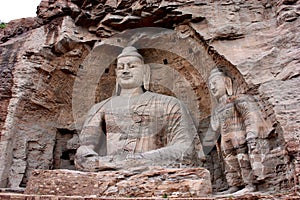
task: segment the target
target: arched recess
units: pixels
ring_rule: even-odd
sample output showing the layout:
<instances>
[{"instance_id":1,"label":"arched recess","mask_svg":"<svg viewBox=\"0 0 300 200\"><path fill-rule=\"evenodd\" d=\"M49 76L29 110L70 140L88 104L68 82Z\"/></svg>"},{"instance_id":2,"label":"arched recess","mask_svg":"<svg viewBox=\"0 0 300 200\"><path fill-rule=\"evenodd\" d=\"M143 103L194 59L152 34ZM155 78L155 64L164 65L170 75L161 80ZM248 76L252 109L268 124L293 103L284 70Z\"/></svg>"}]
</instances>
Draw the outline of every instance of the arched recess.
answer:
<instances>
[{"instance_id":1,"label":"arched recess","mask_svg":"<svg viewBox=\"0 0 300 200\"><path fill-rule=\"evenodd\" d=\"M207 117L210 113L210 102L208 96L209 93L206 84L201 75L187 60L171 52L159 49L140 49L139 51L145 59L145 63L149 64L151 70L150 91L176 97L181 100L189 109L192 114L195 121L197 123L202 119ZM101 77L98 85L95 97L95 102L99 102L113 95L115 88L115 81L116 77L115 72L115 62L106 68L104 73Z\"/></svg>"},{"instance_id":2,"label":"arched recess","mask_svg":"<svg viewBox=\"0 0 300 200\"><path fill-rule=\"evenodd\" d=\"M150 64L152 73L150 90L160 93L175 96L186 104L193 116L198 129L198 133L201 138L205 137L209 126L211 110L215 105L215 99L211 97L208 88L207 80L211 70L217 66L222 66L222 70L232 79L234 88L233 89L236 94L247 92L248 87L243 77L237 68L207 45L200 36L192 32L173 30L160 28L139 28L125 31L122 33L102 41L95 45L93 49L81 65L74 86L72 102L74 121L75 121L77 130L81 130L84 120L89 109L96 103L108 98L114 93L115 87L115 65L117 56L121 53L122 49L127 46L135 46L143 56L146 64ZM216 190L226 187L226 182L222 167L222 159L214 146L210 146L209 151L210 155L207 158L206 166L211 172L212 184L216 185Z\"/></svg>"},{"instance_id":3,"label":"arched recess","mask_svg":"<svg viewBox=\"0 0 300 200\"><path fill-rule=\"evenodd\" d=\"M221 64L228 75L232 77L236 92L245 91L247 87L241 75L235 67L221 57L218 62L211 54L211 50L201 41L201 38L193 37L173 30L161 28L139 28L125 31L113 37L107 39L98 43L83 62L74 85L73 100L73 114L77 129L80 130L87 112L92 105L111 96L113 93L115 85L115 79L114 64L118 55L125 46L135 46L143 56L146 64L151 66L152 77L151 80L152 91L169 95L173 95L185 103L191 111L195 121L199 128L199 135L204 134L208 126L208 121L214 101L210 96L207 85L207 79L211 70L218 64Z\"/></svg>"}]
</instances>

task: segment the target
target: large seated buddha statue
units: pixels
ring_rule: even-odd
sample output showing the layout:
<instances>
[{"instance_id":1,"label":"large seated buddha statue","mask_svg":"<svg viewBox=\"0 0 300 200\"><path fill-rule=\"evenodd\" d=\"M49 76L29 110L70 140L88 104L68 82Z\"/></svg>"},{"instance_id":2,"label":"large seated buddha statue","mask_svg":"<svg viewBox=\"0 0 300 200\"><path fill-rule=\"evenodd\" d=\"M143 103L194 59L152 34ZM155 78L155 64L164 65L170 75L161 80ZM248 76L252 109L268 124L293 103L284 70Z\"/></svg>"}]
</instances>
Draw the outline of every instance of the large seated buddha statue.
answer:
<instances>
[{"instance_id":1,"label":"large seated buddha statue","mask_svg":"<svg viewBox=\"0 0 300 200\"><path fill-rule=\"evenodd\" d=\"M116 72L117 78L116 95L93 106L90 110L79 137L80 141L80 146L77 150L75 158L75 164L77 169L85 171L97 171L113 169L125 169L130 167L145 166L188 167L197 167L201 166L204 156L196 128L189 112L183 103L177 99L173 97L151 92L149 91L150 73L150 69L149 65L145 64L143 58L134 47L126 47L118 57Z\"/></svg>"}]
</instances>

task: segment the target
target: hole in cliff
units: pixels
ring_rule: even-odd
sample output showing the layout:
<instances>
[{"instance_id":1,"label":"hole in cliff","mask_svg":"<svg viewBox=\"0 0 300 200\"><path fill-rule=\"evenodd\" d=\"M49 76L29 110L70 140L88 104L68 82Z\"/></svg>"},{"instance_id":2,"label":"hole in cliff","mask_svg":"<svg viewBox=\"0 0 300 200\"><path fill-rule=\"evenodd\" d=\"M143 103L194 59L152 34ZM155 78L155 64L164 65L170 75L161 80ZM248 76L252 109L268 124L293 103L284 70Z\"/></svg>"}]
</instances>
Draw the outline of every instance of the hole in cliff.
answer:
<instances>
[{"instance_id":1,"label":"hole in cliff","mask_svg":"<svg viewBox=\"0 0 300 200\"><path fill-rule=\"evenodd\" d=\"M75 169L74 164L74 159L76 151L76 150L72 145L68 145L68 141L74 137L72 136L76 133L75 132L74 130L64 129L57 129L57 131L55 145L53 153L53 169Z\"/></svg>"},{"instance_id":2,"label":"hole in cliff","mask_svg":"<svg viewBox=\"0 0 300 200\"><path fill-rule=\"evenodd\" d=\"M281 3L284 5L294 5L296 1L294 0L285 0Z\"/></svg>"},{"instance_id":3,"label":"hole in cliff","mask_svg":"<svg viewBox=\"0 0 300 200\"><path fill-rule=\"evenodd\" d=\"M62 153L62 154L60 158L65 160L69 160L70 159L69 152L65 151L63 152Z\"/></svg>"},{"instance_id":4,"label":"hole in cliff","mask_svg":"<svg viewBox=\"0 0 300 200\"><path fill-rule=\"evenodd\" d=\"M166 59L164 59L163 62L164 64L168 64L168 60Z\"/></svg>"},{"instance_id":5,"label":"hole in cliff","mask_svg":"<svg viewBox=\"0 0 300 200\"><path fill-rule=\"evenodd\" d=\"M106 72L108 75L109 71L109 68L106 68L105 70L105 74Z\"/></svg>"}]
</instances>

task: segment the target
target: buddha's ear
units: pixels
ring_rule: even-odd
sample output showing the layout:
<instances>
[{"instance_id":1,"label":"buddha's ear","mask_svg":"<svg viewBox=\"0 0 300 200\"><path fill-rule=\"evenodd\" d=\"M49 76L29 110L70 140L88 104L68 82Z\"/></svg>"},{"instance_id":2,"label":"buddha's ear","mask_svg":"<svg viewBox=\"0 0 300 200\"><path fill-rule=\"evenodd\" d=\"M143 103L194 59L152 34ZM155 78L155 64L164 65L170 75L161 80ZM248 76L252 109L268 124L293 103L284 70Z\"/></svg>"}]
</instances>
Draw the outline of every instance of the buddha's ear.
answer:
<instances>
[{"instance_id":1,"label":"buddha's ear","mask_svg":"<svg viewBox=\"0 0 300 200\"><path fill-rule=\"evenodd\" d=\"M121 91L121 87L118 82L118 77L116 80L115 93L116 96L119 96Z\"/></svg>"},{"instance_id":2,"label":"buddha's ear","mask_svg":"<svg viewBox=\"0 0 300 200\"><path fill-rule=\"evenodd\" d=\"M119 84L117 83L119 82L117 76L116 79L115 91L114 95L119 96L121 91L121 88ZM115 74L117 74L117 68L115 68Z\"/></svg>"},{"instance_id":3,"label":"buddha's ear","mask_svg":"<svg viewBox=\"0 0 300 200\"><path fill-rule=\"evenodd\" d=\"M227 95L232 96L233 94L232 81L230 77L224 77L225 82L225 86L227 94Z\"/></svg>"},{"instance_id":4,"label":"buddha's ear","mask_svg":"<svg viewBox=\"0 0 300 200\"><path fill-rule=\"evenodd\" d=\"M150 70L150 65L146 64L144 64L144 74L143 81L144 89L148 91L150 88L150 75L151 77Z\"/></svg>"}]
</instances>

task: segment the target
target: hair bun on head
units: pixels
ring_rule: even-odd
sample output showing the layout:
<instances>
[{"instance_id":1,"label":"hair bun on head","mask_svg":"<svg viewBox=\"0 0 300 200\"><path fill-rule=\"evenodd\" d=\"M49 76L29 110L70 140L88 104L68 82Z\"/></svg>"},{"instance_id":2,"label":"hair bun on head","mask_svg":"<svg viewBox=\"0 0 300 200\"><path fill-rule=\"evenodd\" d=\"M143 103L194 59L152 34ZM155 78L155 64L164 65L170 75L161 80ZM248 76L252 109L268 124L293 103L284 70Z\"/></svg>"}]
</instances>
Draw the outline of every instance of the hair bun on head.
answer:
<instances>
[{"instance_id":1,"label":"hair bun on head","mask_svg":"<svg viewBox=\"0 0 300 200\"><path fill-rule=\"evenodd\" d=\"M209 77L209 79L213 78L215 76L225 76L225 73L221 70L219 68L215 68L211 70Z\"/></svg>"},{"instance_id":2,"label":"hair bun on head","mask_svg":"<svg viewBox=\"0 0 300 200\"><path fill-rule=\"evenodd\" d=\"M136 48L132 46L127 46L129 47L125 47L120 55L117 57L118 59L122 57L130 56L134 56L140 58L142 61L143 59L143 58L138 52Z\"/></svg>"}]
</instances>

